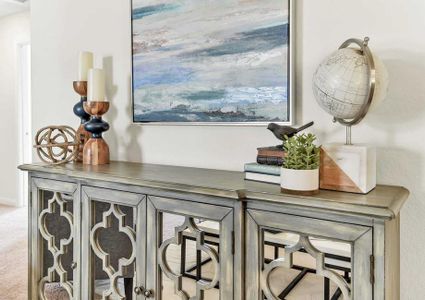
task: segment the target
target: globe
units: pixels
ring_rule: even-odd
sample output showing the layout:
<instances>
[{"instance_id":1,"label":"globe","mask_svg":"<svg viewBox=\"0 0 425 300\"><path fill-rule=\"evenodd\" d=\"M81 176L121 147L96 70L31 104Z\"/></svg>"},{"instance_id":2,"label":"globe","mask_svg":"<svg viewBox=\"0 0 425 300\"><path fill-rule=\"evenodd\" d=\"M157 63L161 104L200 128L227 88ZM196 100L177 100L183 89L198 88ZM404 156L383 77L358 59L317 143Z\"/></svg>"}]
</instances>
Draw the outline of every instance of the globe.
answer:
<instances>
[{"instance_id":1,"label":"globe","mask_svg":"<svg viewBox=\"0 0 425 300\"><path fill-rule=\"evenodd\" d=\"M372 69L369 63L370 61L363 50L349 47L345 47L338 50L333 53L320 64L313 77L313 89L314 95L320 107L335 118L344 120L359 118L362 112L367 113L369 97L371 94L371 83ZM385 99L388 85L388 74L384 65L380 59L374 55L372 55L374 63L375 73L375 86L372 100L369 107L372 109ZM356 40L352 39L345 42L356 41L358 45L362 45L361 40ZM368 39L364 40L366 48Z\"/></svg>"}]
</instances>

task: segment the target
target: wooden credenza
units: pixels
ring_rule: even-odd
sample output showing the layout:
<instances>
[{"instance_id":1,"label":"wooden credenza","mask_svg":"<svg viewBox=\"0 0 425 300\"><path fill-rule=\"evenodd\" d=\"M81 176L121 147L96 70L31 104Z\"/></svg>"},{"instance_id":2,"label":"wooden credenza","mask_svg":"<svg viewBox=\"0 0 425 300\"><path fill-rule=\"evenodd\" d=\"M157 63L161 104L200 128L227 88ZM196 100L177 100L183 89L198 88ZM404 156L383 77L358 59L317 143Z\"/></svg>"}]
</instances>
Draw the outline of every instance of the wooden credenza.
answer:
<instances>
[{"instance_id":1,"label":"wooden credenza","mask_svg":"<svg viewBox=\"0 0 425 300\"><path fill-rule=\"evenodd\" d=\"M24 165L19 168L29 172L30 195L29 208L29 299L55 299L49 292L60 289L69 299L155 299L159 300L186 299L245 299L249 300L270 299L314 299L399 300L399 212L408 195L406 188L391 186L379 186L367 195L322 191L316 196L296 196L280 193L280 187L276 185L244 181L243 173L226 171L121 162L100 166L85 166L81 164L69 164L62 166L50 166L38 164Z\"/></svg>"}]
</instances>

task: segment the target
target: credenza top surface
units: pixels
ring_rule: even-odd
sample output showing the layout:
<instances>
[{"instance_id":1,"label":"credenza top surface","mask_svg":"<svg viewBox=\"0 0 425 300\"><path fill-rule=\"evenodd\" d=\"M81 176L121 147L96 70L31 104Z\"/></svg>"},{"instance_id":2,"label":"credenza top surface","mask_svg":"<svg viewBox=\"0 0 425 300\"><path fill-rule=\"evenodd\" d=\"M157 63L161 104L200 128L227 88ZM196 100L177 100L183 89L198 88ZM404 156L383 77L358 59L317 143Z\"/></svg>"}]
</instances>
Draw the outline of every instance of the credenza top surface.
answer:
<instances>
[{"instance_id":1,"label":"credenza top surface","mask_svg":"<svg viewBox=\"0 0 425 300\"><path fill-rule=\"evenodd\" d=\"M79 179L105 181L139 186L197 193L233 199L242 199L264 201L330 210L363 215L380 218L393 218L398 214L409 194L408 190L403 187L380 185L366 195L332 191L322 190L316 196L297 196L281 193L279 185L255 182L244 180L244 172L238 172L186 167L160 165L113 161L109 164L96 166L70 163L65 165L29 164L20 166L20 170L61 175Z\"/></svg>"}]
</instances>

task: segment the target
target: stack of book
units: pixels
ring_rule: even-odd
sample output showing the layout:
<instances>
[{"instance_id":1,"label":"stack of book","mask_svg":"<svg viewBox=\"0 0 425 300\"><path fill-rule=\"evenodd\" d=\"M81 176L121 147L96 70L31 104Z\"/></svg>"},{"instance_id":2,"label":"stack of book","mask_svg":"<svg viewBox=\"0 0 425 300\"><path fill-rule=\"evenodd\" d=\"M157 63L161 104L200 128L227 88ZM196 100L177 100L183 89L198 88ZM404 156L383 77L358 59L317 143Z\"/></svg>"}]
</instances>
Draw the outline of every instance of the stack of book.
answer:
<instances>
[{"instance_id":1,"label":"stack of book","mask_svg":"<svg viewBox=\"0 0 425 300\"><path fill-rule=\"evenodd\" d=\"M281 167L274 165L269 165L254 163L247 163L244 168L245 174L245 179L248 180L280 184L280 171Z\"/></svg>"},{"instance_id":2,"label":"stack of book","mask_svg":"<svg viewBox=\"0 0 425 300\"><path fill-rule=\"evenodd\" d=\"M285 155L285 153L282 147L274 146L270 146L272 147L263 147L257 148L257 162L258 164L282 166L283 162L283 158Z\"/></svg>"},{"instance_id":3,"label":"stack of book","mask_svg":"<svg viewBox=\"0 0 425 300\"><path fill-rule=\"evenodd\" d=\"M245 179L250 180L279 184L280 184L280 174L281 168L285 154L283 148L276 146L269 147L265 147L257 148L257 163L249 163L245 164Z\"/></svg>"}]
</instances>

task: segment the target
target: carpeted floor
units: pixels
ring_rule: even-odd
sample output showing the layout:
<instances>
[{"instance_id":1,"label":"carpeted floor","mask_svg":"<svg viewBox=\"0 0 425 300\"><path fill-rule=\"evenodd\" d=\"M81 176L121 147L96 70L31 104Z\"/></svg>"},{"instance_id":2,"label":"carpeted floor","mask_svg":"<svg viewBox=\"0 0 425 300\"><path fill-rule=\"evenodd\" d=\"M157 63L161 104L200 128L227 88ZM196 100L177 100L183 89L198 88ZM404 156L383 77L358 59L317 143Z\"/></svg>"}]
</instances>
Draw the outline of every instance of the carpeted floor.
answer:
<instances>
[{"instance_id":1,"label":"carpeted floor","mask_svg":"<svg viewBox=\"0 0 425 300\"><path fill-rule=\"evenodd\" d=\"M0 206L0 295L0 299L17 300L27 300L27 208L16 208L4 206Z\"/></svg>"}]
</instances>

